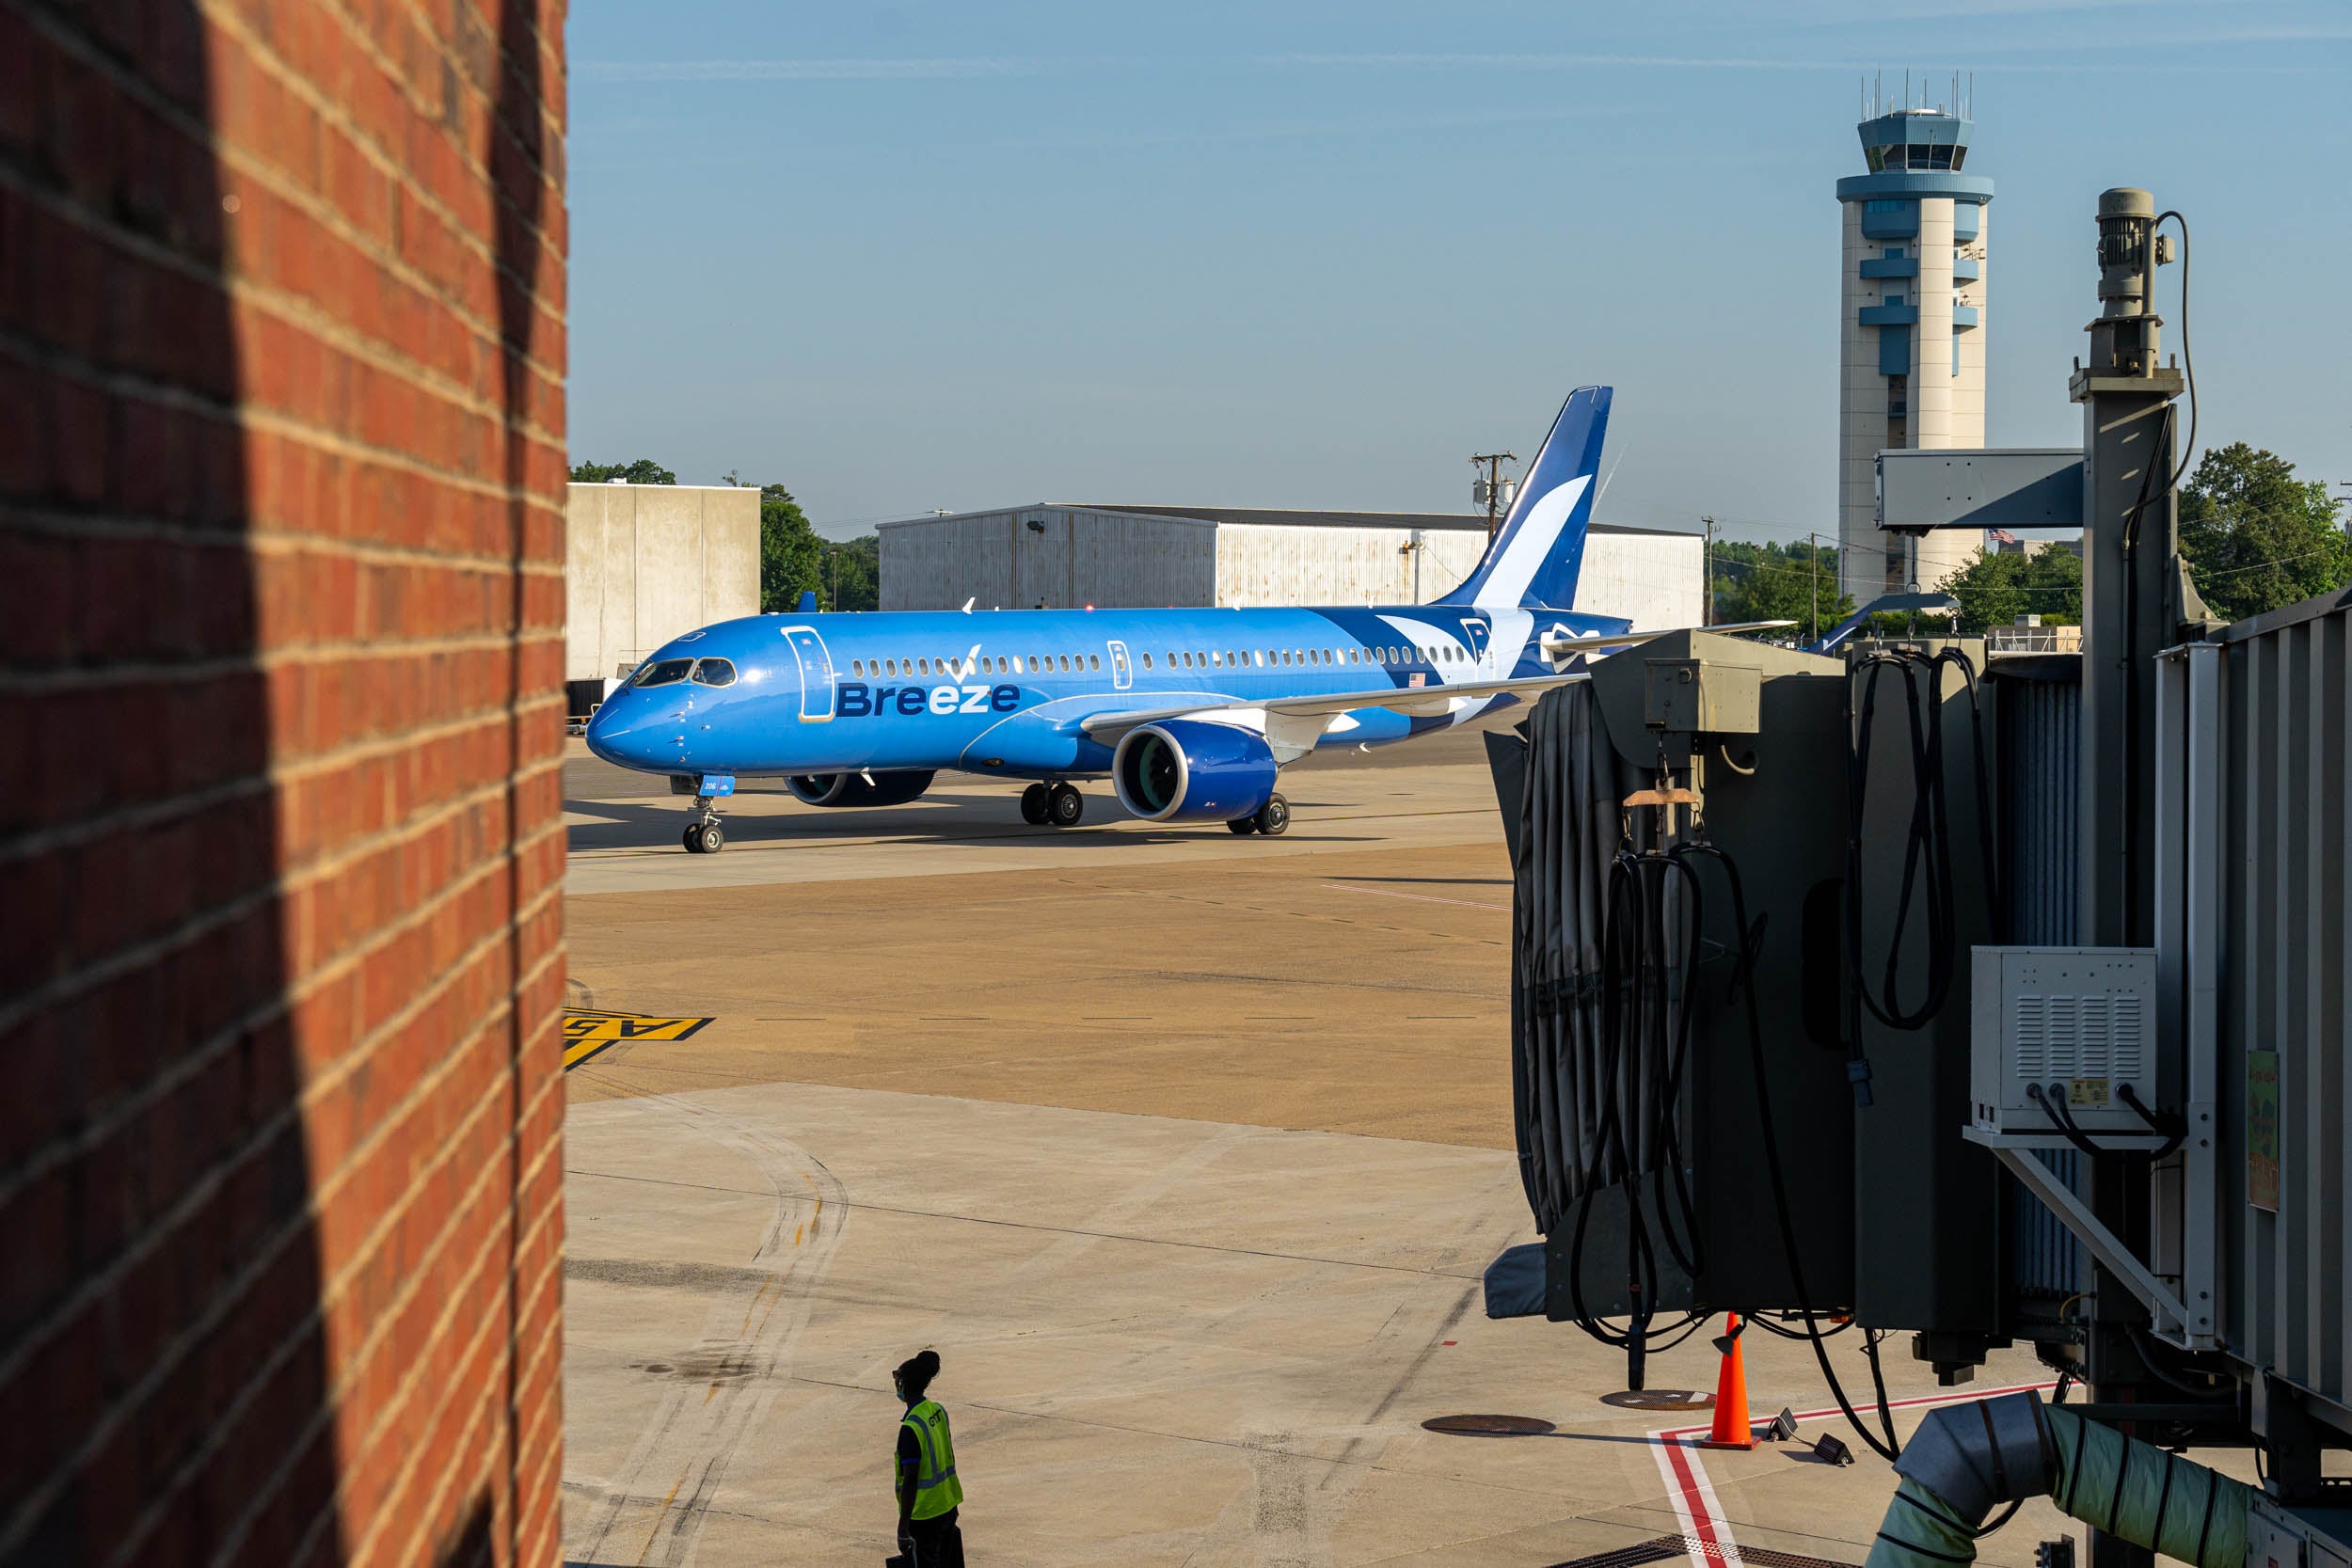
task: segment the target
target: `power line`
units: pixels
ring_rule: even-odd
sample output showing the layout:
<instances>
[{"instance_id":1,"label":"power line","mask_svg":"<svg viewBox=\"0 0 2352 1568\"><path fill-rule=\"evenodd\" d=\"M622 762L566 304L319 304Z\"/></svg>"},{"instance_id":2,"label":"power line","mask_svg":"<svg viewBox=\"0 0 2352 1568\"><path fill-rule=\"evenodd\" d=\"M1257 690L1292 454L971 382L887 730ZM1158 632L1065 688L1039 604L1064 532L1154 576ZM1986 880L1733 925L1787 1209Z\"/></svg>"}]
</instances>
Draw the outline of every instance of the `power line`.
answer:
<instances>
[{"instance_id":1,"label":"power line","mask_svg":"<svg viewBox=\"0 0 2352 1568\"><path fill-rule=\"evenodd\" d=\"M2195 573L2200 581L2210 581L2251 572L2269 569L2292 562L2338 553L2334 545L2220 571Z\"/></svg>"}]
</instances>

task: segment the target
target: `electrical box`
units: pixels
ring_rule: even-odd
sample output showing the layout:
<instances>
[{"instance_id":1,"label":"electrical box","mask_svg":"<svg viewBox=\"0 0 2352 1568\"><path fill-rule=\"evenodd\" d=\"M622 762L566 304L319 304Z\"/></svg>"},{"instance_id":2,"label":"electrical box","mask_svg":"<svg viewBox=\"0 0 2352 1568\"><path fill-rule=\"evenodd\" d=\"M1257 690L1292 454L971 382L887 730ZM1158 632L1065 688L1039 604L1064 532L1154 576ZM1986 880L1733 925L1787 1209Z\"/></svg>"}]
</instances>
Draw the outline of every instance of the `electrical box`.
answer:
<instances>
[{"instance_id":1,"label":"electrical box","mask_svg":"<svg viewBox=\"0 0 2352 1568\"><path fill-rule=\"evenodd\" d=\"M2048 1107L2055 1102L2082 1132L2147 1134L2151 1128L2122 1097L2125 1087L2147 1108L2157 1104L2156 957L2153 948L1982 947L1973 948L1971 1088L1976 1127L1993 1132L2047 1134L2062 1130Z\"/></svg>"},{"instance_id":2,"label":"electrical box","mask_svg":"<svg viewBox=\"0 0 2352 1568\"><path fill-rule=\"evenodd\" d=\"M1759 732L1761 671L1754 667L1716 663L1704 658L1652 658L1645 660L1645 721L1649 729L1677 734L1754 734Z\"/></svg>"},{"instance_id":3,"label":"electrical box","mask_svg":"<svg viewBox=\"0 0 2352 1568\"><path fill-rule=\"evenodd\" d=\"M2348 1568L2352 1563L2352 1508L2288 1504L2259 1493L2250 1499L2247 1522L2247 1568Z\"/></svg>"}]
</instances>

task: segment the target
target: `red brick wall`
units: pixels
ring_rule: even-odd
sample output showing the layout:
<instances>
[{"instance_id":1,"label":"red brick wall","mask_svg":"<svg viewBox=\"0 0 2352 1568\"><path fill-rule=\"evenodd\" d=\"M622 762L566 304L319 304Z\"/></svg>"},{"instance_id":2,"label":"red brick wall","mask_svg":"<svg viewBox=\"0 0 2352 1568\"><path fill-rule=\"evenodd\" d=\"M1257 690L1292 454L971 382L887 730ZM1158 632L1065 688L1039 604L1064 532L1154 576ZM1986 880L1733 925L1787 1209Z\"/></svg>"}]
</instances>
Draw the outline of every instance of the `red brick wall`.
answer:
<instances>
[{"instance_id":1,"label":"red brick wall","mask_svg":"<svg viewBox=\"0 0 2352 1568\"><path fill-rule=\"evenodd\" d=\"M561 828L564 279L562 0L0 1L0 1562L554 1561L559 1531Z\"/></svg>"}]
</instances>

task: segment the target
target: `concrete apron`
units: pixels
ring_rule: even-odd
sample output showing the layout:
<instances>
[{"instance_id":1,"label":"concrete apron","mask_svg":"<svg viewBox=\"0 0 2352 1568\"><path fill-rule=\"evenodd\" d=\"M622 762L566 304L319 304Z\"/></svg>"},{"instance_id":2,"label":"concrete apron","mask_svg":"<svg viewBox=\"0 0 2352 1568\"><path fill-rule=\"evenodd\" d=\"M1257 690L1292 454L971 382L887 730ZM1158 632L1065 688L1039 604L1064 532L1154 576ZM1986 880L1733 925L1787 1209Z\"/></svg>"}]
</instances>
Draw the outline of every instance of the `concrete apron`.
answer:
<instances>
[{"instance_id":1,"label":"concrete apron","mask_svg":"<svg viewBox=\"0 0 2352 1568\"><path fill-rule=\"evenodd\" d=\"M1560 1563L1652 1542L1683 1528L1647 1433L1669 1418L1598 1405L1596 1395L1622 1385L1622 1362L1565 1326L1483 1319L1477 1275L1498 1250L1531 1234L1511 1155L1446 1145L824 1086L778 1084L575 1104L567 1132L566 1559L590 1563L872 1564L890 1549L891 1366L928 1344L945 1362L935 1392L954 1419L972 1561L1039 1564ZM1883 1465L1836 1470L1768 1449L1709 1457L1716 1502L1746 1545L1858 1563L1885 1497ZM1750 1336L1758 1413L1821 1402L1802 1348ZM1424 1433L1428 1417L1488 1410L1542 1417L1563 1427L1552 1438L1478 1439ZM1655 1363L1653 1384L1710 1386L1714 1358L1703 1337ZM1988 1561L2031 1560L2030 1523L1987 1544Z\"/></svg>"}]
</instances>

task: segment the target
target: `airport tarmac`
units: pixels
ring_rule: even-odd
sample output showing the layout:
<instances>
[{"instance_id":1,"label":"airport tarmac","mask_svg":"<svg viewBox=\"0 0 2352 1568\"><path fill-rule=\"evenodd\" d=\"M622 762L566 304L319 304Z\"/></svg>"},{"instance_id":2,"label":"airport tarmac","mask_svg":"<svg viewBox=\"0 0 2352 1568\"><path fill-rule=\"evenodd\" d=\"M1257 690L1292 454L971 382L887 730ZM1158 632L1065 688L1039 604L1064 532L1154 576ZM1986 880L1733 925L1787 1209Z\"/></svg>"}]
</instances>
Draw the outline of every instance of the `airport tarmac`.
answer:
<instances>
[{"instance_id":1,"label":"airport tarmac","mask_svg":"<svg viewBox=\"0 0 2352 1568\"><path fill-rule=\"evenodd\" d=\"M1534 1239L1509 1144L1508 868L1479 740L1470 735L1286 771L1295 825L1278 841L1130 822L1096 785L1088 824L1068 833L1021 824L1010 786L947 777L924 803L882 813L828 813L771 794L739 799L722 856L685 855L680 805L574 750L568 944L580 1022L567 1131L565 1556L577 1563L873 1564L891 1550L889 1368L926 1344L942 1354L974 1563L1554 1565L1592 1559L1792 1568L1861 1563L1892 1489L1889 1472L1836 1420L1804 1419L1805 1440L1837 1430L1861 1459L1840 1469L1787 1445L1708 1455L1651 1435L1706 1419L1601 1403L1627 1382L1623 1359L1565 1325L1482 1316L1479 1275L1503 1246ZM1805 1345L1744 1335L1755 1417L1830 1404ZM1712 1389L1718 1361L1705 1333L1651 1361L1650 1386ZM2042 1503L1982 1544L1984 1561L2019 1568L2063 1521ZM1470 1413L1537 1418L1551 1434L1485 1438L1426 1431L1424 1420ZM1968 1396L1943 1389L1894 1342L1885 1359L1897 1401ZM2026 1356L2001 1354L1977 1389L2040 1379ZM1868 1385L1852 1334L1829 1342L1850 1389ZM615 1038L617 1013L675 1021L644 1038Z\"/></svg>"}]
</instances>

